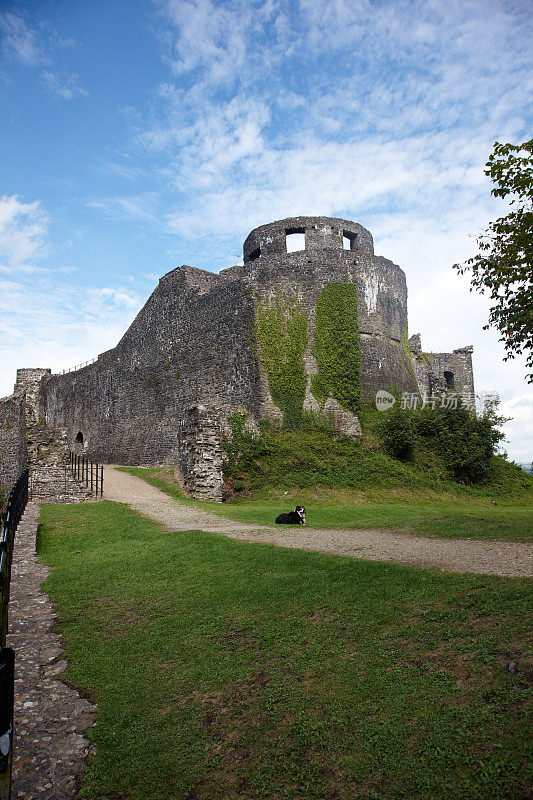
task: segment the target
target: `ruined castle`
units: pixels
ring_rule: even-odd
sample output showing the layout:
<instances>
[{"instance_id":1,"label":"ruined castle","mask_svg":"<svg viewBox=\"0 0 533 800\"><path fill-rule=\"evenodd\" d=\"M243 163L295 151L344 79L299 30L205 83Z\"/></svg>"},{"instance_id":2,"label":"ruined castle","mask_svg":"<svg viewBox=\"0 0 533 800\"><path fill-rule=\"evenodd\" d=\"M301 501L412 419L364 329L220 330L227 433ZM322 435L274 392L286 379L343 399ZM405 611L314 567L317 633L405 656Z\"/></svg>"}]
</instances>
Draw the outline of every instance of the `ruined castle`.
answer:
<instances>
[{"instance_id":1,"label":"ruined castle","mask_svg":"<svg viewBox=\"0 0 533 800\"><path fill-rule=\"evenodd\" d=\"M302 410L329 414L339 429L354 436L361 432L356 413L360 403L372 402L378 389L430 393L453 389L473 392L471 346L440 354L423 353L419 336L408 338L407 289L404 271L390 260L374 254L372 234L357 223L331 217L295 217L257 227L245 238L243 263L216 274L188 266L177 267L164 276L116 347L102 354L90 365L61 375L46 369L19 369L14 394L0 402L0 444L4 474L22 454L13 432L23 428L25 416L63 434L68 445L102 462L144 465L175 464L186 490L198 498L220 499L222 484L222 440L232 414L239 413L252 428L265 418L276 419Z\"/></svg>"}]
</instances>

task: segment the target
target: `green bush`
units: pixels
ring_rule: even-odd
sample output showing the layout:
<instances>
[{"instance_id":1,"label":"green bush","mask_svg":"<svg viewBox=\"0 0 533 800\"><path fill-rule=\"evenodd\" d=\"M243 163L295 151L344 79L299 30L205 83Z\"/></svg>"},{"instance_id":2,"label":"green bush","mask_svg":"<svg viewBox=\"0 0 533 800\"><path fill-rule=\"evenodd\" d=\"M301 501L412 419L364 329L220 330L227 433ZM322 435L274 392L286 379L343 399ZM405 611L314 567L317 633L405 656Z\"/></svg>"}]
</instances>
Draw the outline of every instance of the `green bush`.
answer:
<instances>
[{"instance_id":1,"label":"green bush","mask_svg":"<svg viewBox=\"0 0 533 800\"><path fill-rule=\"evenodd\" d=\"M377 429L381 436L386 452L393 457L403 461L412 459L418 440L417 429L413 414L410 410L404 409L397 407L387 414Z\"/></svg>"},{"instance_id":2,"label":"green bush","mask_svg":"<svg viewBox=\"0 0 533 800\"><path fill-rule=\"evenodd\" d=\"M427 406L415 412L414 417L418 434L428 447L439 454L450 471L451 476L456 480L469 485L479 482L488 472L491 466L496 445L504 436L496 427L500 419L492 414L477 418L468 408L462 405L456 408L432 408Z\"/></svg>"}]
</instances>

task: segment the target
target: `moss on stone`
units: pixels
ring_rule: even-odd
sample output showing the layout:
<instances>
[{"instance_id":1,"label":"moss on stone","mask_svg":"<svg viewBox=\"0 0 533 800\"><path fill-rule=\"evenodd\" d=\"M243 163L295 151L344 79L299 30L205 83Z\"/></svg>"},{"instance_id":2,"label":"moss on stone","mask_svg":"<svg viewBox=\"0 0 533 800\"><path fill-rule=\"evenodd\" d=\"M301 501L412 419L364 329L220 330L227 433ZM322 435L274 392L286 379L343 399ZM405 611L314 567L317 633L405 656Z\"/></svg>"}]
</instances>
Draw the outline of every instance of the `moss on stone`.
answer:
<instances>
[{"instance_id":1,"label":"moss on stone","mask_svg":"<svg viewBox=\"0 0 533 800\"><path fill-rule=\"evenodd\" d=\"M361 360L358 322L357 287L352 283L332 282L324 287L317 301L315 339L312 352L316 359L318 368L317 374L313 376L311 388L314 395L321 404L330 396L334 397L344 408L352 412L358 412L361 402Z\"/></svg>"},{"instance_id":2,"label":"moss on stone","mask_svg":"<svg viewBox=\"0 0 533 800\"><path fill-rule=\"evenodd\" d=\"M433 366L435 359L434 354L429 352L424 352L420 351L416 356L418 360L425 364L429 367Z\"/></svg>"},{"instance_id":3,"label":"moss on stone","mask_svg":"<svg viewBox=\"0 0 533 800\"><path fill-rule=\"evenodd\" d=\"M416 386L418 385L415 369L414 369L412 353L409 344L409 339L408 332L407 328L402 332L401 349L404 361L410 374L414 381ZM420 354L416 354L417 356Z\"/></svg>"},{"instance_id":4,"label":"moss on stone","mask_svg":"<svg viewBox=\"0 0 533 800\"><path fill-rule=\"evenodd\" d=\"M259 358L265 369L273 402L279 407L283 414L284 426L292 427L298 424L301 418L306 388L306 379L303 355L308 340L308 313L301 309L297 298L292 299L278 293L272 301L265 300L259 303L257 308L256 331Z\"/></svg>"}]
</instances>

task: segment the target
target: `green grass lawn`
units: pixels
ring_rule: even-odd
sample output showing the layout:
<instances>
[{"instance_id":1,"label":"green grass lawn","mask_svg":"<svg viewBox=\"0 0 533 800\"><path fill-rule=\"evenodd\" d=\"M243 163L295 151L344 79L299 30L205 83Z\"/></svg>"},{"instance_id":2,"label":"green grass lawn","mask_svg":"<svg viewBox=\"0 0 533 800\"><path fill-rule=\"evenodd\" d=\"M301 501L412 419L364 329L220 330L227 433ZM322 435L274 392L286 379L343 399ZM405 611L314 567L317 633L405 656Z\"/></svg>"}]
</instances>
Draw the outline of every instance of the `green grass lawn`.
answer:
<instances>
[{"instance_id":1,"label":"green grass lawn","mask_svg":"<svg viewBox=\"0 0 533 800\"><path fill-rule=\"evenodd\" d=\"M58 620L69 662L67 678L98 704L96 724L89 734L99 748L83 779L83 798L132 800L411 800L514 800L527 797L527 713L532 665L526 614L532 590L527 580L459 575L241 542L202 532L170 533L119 504L105 502L41 509L40 556L53 567L44 587L56 604ZM507 670L510 660L518 664L517 673Z\"/></svg>"},{"instance_id":2,"label":"green grass lawn","mask_svg":"<svg viewBox=\"0 0 533 800\"><path fill-rule=\"evenodd\" d=\"M440 494L424 498L423 494L405 495L402 502L400 493L389 492L366 499L361 495L358 503L346 502L347 496L342 492L324 494L323 498L303 490L293 490L275 500L242 500L226 503L195 501L185 497L174 477L172 468L146 468L126 467L120 469L142 478L153 486L161 489L182 502L192 503L231 520L261 524L272 524L281 510L292 510L298 502L306 505L307 525L317 528L366 528L395 530L453 538L465 538L491 540L528 541L533 540L533 510L500 503L492 505L490 501L476 499L470 502Z\"/></svg>"}]
</instances>

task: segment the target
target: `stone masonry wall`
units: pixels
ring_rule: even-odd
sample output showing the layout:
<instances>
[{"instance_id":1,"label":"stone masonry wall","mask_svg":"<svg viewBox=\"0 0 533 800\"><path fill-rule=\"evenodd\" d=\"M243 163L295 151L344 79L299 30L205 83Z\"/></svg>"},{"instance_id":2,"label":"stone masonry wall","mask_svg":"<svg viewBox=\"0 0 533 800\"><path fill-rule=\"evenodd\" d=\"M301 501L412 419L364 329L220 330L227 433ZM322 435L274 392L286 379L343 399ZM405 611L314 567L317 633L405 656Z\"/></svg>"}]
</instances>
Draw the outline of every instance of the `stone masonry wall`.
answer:
<instances>
[{"instance_id":1,"label":"stone masonry wall","mask_svg":"<svg viewBox=\"0 0 533 800\"><path fill-rule=\"evenodd\" d=\"M165 275L116 348L101 355L96 362L75 372L51 376L41 389L42 409L48 426L64 428L71 447L80 432L83 437L84 451L96 460L112 463L143 464L177 464L192 492L196 480L198 492L219 499L221 493L210 488L216 483L221 486L221 459L214 452L221 447L214 440L212 419L208 425L214 454L209 469L213 476L191 468L191 444L206 435L202 428L205 417L200 407L217 408L224 408L226 413L245 407L255 413L258 409L256 388L259 378L252 337L254 312L252 298L241 281L229 283L219 280L217 275L183 266Z\"/></svg>"},{"instance_id":2,"label":"stone masonry wall","mask_svg":"<svg viewBox=\"0 0 533 800\"><path fill-rule=\"evenodd\" d=\"M416 385L407 338L407 288L405 274L400 267L387 259L374 255L372 235L358 224L338 218L318 217L294 217L260 227L251 232L244 243L244 266L221 271L220 276L227 280L237 276L248 283L250 291L261 297L274 296L277 291L299 296L301 305L309 312L310 322L309 332L310 336L306 363L309 381L316 368L311 352L314 335L316 300L325 284L335 281L356 283L358 291L358 319L361 338L361 357L362 391L364 400L371 402L377 390L396 387L403 391L415 391ZM290 253L286 252L286 237L289 232L305 232L306 249ZM343 237L349 241L350 249L343 249Z\"/></svg>"},{"instance_id":3,"label":"stone masonry wall","mask_svg":"<svg viewBox=\"0 0 533 800\"><path fill-rule=\"evenodd\" d=\"M42 379L51 376L51 370L48 368L23 368L17 370L16 381L14 389L14 395L25 400L28 422L39 423L40 419L40 390Z\"/></svg>"},{"instance_id":4,"label":"stone masonry wall","mask_svg":"<svg viewBox=\"0 0 533 800\"><path fill-rule=\"evenodd\" d=\"M417 378L420 393L428 395L439 395L445 392L455 392L466 397L474 396L474 382L472 360L473 346L468 346L456 349L451 353L435 353L422 351L420 334L410 337L409 343L412 355L413 364ZM473 401L467 400L467 404L473 405Z\"/></svg>"},{"instance_id":5,"label":"stone masonry wall","mask_svg":"<svg viewBox=\"0 0 533 800\"><path fill-rule=\"evenodd\" d=\"M431 379L419 363L416 374L407 340L407 289L404 271L395 263L374 254L372 235L359 224L338 218L318 217L293 217L256 228L244 242L244 264L224 270L218 275L184 265L166 274L115 348L100 355L95 363L67 374L49 376L49 371L19 370L17 385L29 400L34 421L60 433L72 449L80 438L83 451L95 460L112 463L178 466L185 488L200 498L221 499L222 434L233 411L244 412L254 425L266 416L279 419L280 412L272 401L266 376L258 361L255 334L256 309L261 301L280 293L297 298L309 316L309 337L304 359L308 381L305 409L318 406L310 391L311 379L318 367L312 354L317 299L325 285L334 281L357 284L363 400L372 402L377 390L395 387L403 391L416 391L418 382ZM445 364L453 364L457 381L468 382L468 351L454 351L437 365L447 371ZM354 436L360 431L357 418L332 405L330 410L339 424ZM294 233L305 234L305 250L287 253L287 237Z\"/></svg>"},{"instance_id":6,"label":"stone masonry wall","mask_svg":"<svg viewBox=\"0 0 533 800\"><path fill-rule=\"evenodd\" d=\"M6 398L0 399L0 493L7 495L24 469L27 461L26 434L25 411L23 400L13 395Z\"/></svg>"}]
</instances>

